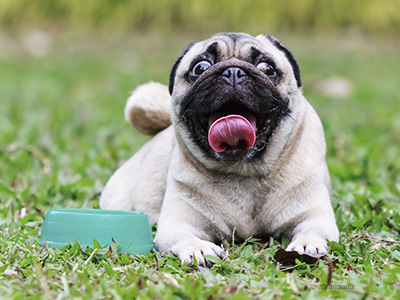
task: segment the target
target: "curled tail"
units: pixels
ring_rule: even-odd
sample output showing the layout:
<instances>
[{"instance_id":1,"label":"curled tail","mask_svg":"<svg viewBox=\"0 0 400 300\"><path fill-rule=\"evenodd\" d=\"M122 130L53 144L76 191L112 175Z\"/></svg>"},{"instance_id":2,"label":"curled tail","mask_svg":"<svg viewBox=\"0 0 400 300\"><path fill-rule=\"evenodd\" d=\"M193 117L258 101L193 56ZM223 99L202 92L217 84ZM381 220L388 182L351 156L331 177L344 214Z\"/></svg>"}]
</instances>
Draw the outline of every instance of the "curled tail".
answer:
<instances>
[{"instance_id":1,"label":"curled tail","mask_svg":"<svg viewBox=\"0 0 400 300\"><path fill-rule=\"evenodd\" d=\"M168 91L168 87L160 83L150 82L136 88L128 99L125 109L125 119L130 122L135 129L144 134L149 135L154 135L167 127L171 124L170 116L171 98Z\"/></svg>"}]
</instances>

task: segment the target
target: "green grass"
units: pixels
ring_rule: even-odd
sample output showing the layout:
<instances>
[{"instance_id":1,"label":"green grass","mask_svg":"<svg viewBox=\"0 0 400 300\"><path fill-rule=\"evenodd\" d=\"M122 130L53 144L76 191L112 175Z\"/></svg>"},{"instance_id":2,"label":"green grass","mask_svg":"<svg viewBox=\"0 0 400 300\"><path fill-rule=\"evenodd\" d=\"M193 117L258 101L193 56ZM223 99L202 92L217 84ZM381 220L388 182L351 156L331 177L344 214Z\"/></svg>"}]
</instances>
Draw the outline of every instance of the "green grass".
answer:
<instances>
[{"instance_id":1,"label":"green grass","mask_svg":"<svg viewBox=\"0 0 400 300\"><path fill-rule=\"evenodd\" d=\"M182 266L177 258L169 254L162 256L158 253L139 256L117 253L115 248L81 249L77 243L60 249L43 249L38 240L46 210L53 208L97 208L99 192L116 168L138 150L147 138L136 133L123 119L123 109L127 96L134 87L149 80L167 82L169 68L185 45L196 38L171 36L169 40L155 36L63 35L54 34L52 51L43 57L30 56L16 39L10 39L9 48L0 55L0 299L126 299L140 298L161 299L318 299L322 298L379 299L400 299L400 158L400 102L398 98L400 59L397 43L379 40L329 39L288 36L282 39L296 55L302 70L305 95L317 110L324 124L328 148L327 158L332 178L332 199L340 232L340 244L332 243L329 258L310 265L298 261L293 265L281 265L273 257L281 244L273 240L265 242L250 240L244 244L228 246L229 260L217 260L211 269ZM353 84L353 92L349 97L337 99L323 94L316 88L318 80L333 76L345 77Z\"/></svg>"}]
</instances>

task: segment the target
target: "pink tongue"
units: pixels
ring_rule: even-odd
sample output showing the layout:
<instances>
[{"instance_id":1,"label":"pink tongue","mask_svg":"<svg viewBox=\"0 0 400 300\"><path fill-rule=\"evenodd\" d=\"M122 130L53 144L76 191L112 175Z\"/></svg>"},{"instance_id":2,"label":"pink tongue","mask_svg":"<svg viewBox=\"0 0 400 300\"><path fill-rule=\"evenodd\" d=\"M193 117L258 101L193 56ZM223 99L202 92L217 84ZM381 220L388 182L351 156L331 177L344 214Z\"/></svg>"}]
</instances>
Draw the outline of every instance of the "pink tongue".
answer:
<instances>
[{"instance_id":1,"label":"pink tongue","mask_svg":"<svg viewBox=\"0 0 400 300\"><path fill-rule=\"evenodd\" d=\"M255 140L255 117L252 115L248 116L248 119L240 115L230 115L218 118L218 115L212 115L209 120L210 123L212 123L209 129L208 136L209 143L212 149L217 152L222 152L226 150L228 146L238 147L239 146L249 148L253 147Z\"/></svg>"}]
</instances>

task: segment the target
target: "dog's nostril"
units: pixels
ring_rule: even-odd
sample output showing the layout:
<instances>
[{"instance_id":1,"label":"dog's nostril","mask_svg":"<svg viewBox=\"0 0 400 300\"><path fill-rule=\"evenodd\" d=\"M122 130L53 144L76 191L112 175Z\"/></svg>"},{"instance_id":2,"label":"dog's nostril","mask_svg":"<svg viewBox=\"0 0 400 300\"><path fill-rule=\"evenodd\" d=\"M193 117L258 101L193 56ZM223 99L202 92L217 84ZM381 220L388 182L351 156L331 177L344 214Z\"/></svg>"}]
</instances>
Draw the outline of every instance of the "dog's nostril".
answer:
<instances>
[{"instance_id":1,"label":"dog's nostril","mask_svg":"<svg viewBox=\"0 0 400 300\"><path fill-rule=\"evenodd\" d=\"M227 77L228 78L232 76L231 68L229 68L225 70L222 74L222 76Z\"/></svg>"},{"instance_id":2,"label":"dog's nostril","mask_svg":"<svg viewBox=\"0 0 400 300\"><path fill-rule=\"evenodd\" d=\"M236 74L238 78L242 78L242 77L246 76L246 74L242 69L238 68L237 73L238 74Z\"/></svg>"},{"instance_id":3,"label":"dog's nostril","mask_svg":"<svg viewBox=\"0 0 400 300\"><path fill-rule=\"evenodd\" d=\"M227 82L233 85L240 83L245 76L247 75L245 71L240 68L236 67L230 67L223 72L222 75Z\"/></svg>"}]
</instances>

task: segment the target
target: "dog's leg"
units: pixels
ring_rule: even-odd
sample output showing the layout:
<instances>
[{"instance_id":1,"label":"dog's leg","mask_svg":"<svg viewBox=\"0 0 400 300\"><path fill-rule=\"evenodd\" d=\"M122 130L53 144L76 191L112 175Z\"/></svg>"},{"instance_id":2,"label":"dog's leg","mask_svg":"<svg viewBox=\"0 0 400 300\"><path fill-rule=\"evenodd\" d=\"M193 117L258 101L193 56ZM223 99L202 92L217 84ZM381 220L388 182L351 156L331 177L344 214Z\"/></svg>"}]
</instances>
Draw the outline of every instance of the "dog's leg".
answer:
<instances>
[{"instance_id":1,"label":"dog's leg","mask_svg":"<svg viewBox=\"0 0 400 300\"><path fill-rule=\"evenodd\" d=\"M329 248L326 240L338 242L339 234L333 210L330 201L329 183L324 184L316 180L312 181L311 179L307 181L307 185L303 185L301 189L296 190L297 197L294 203L298 203L296 215L292 222L294 224L289 234L291 238L291 242L287 248L288 251L295 251L301 254L306 254L315 257L321 257L327 254ZM287 212L291 209L289 205Z\"/></svg>"},{"instance_id":2,"label":"dog's leg","mask_svg":"<svg viewBox=\"0 0 400 300\"><path fill-rule=\"evenodd\" d=\"M205 256L214 256L222 258L226 255L223 249L212 242L217 234L210 221L210 216L206 208L202 208L196 207L197 203L193 198L174 182L170 182L167 187L166 194L158 223L157 233L155 239L156 249L162 252L169 251L180 258L182 262L186 262L191 266L194 262L194 258L202 267L210 265Z\"/></svg>"}]
</instances>

